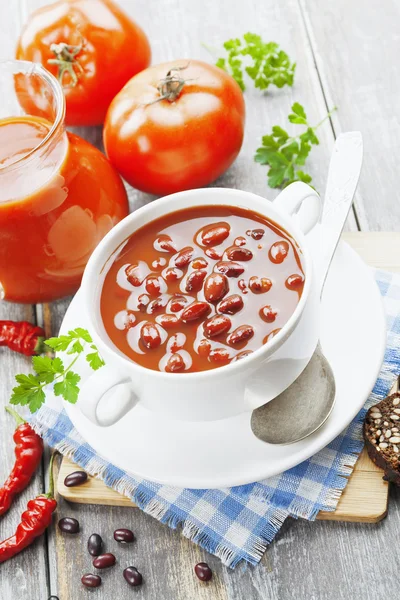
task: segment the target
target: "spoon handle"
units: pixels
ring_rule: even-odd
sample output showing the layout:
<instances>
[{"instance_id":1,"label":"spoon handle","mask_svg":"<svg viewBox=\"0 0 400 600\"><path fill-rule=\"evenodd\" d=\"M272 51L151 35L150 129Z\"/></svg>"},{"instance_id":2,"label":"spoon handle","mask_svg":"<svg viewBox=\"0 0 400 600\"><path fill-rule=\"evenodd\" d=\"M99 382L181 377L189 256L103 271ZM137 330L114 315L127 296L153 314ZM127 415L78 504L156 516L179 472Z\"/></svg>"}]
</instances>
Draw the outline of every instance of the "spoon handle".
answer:
<instances>
[{"instance_id":1,"label":"spoon handle","mask_svg":"<svg viewBox=\"0 0 400 600\"><path fill-rule=\"evenodd\" d=\"M363 152L363 144L361 132L355 131L341 134L337 138L334 146L329 168L325 198L322 212L321 223L324 227L324 252L320 266L320 282L322 292L328 271L353 201L361 169Z\"/></svg>"}]
</instances>

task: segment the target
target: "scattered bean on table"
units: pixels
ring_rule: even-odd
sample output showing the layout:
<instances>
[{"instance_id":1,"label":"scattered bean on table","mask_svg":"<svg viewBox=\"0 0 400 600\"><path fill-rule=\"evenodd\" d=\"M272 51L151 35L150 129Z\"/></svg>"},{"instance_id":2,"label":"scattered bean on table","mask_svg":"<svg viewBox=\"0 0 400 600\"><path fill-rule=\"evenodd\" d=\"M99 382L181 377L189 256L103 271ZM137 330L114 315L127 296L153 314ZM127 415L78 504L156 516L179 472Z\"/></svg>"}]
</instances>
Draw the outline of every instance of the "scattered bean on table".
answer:
<instances>
[{"instance_id":1,"label":"scattered bean on table","mask_svg":"<svg viewBox=\"0 0 400 600\"><path fill-rule=\"evenodd\" d=\"M117 542L124 543L132 543L134 540L134 534L131 530L127 529L117 529L114 533L114 538Z\"/></svg>"},{"instance_id":2,"label":"scattered bean on table","mask_svg":"<svg viewBox=\"0 0 400 600\"><path fill-rule=\"evenodd\" d=\"M140 586L143 582L143 578L141 573L135 567L131 566L129 567L128 567L123 571L123 575L128 584L134 587Z\"/></svg>"},{"instance_id":3,"label":"scattered bean on table","mask_svg":"<svg viewBox=\"0 0 400 600\"><path fill-rule=\"evenodd\" d=\"M93 574L88 573L82 576L81 581L84 586L90 588L96 588L100 586L102 582L102 580L100 576Z\"/></svg>"},{"instance_id":4,"label":"scattered bean on table","mask_svg":"<svg viewBox=\"0 0 400 600\"><path fill-rule=\"evenodd\" d=\"M207 582L211 580L212 576L212 571L208 564L204 562L199 562L201 563L196 564L194 568L196 576L202 581Z\"/></svg>"},{"instance_id":5,"label":"scattered bean on table","mask_svg":"<svg viewBox=\"0 0 400 600\"><path fill-rule=\"evenodd\" d=\"M93 566L98 569L104 569L115 565L116 561L114 554L110 553L104 553L104 554L97 556L93 561Z\"/></svg>"},{"instance_id":6,"label":"scattered bean on table","mask_svg":"<svg viewBox=\"0 0 400 600\"><path fill-rule=\"evenodd\" d=\"M88 551L90 555L96 557L102 554L103 546L103 541L100 535L95 533L89 537L87 545Z\"/></svg>"},{"instance_id":7,"label":"scattered bean on table","mask_svg":"<svg viewBox=\"0 0 400 600\"><path fill-rule=\"evenodd\" d=\"M79 532L80 531L80 527L79 523L75 518L69 517L64 517L59 520L58 525L59 529L64 533L75 534Z\"/></svg>"}]
</instances>

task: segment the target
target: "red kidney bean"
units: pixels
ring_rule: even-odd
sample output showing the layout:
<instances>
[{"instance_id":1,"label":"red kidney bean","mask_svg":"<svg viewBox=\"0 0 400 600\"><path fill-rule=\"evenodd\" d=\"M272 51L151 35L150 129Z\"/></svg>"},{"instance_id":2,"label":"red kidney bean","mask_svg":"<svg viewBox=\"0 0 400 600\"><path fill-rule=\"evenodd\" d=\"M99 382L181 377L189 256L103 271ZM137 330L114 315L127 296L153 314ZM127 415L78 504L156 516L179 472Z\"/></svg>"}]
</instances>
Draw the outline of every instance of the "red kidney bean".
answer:
<instances>
[{"instance_id":1,"label":"red kidney bean","mask_svg":"<svg viewBox=\"0 0 400 600\"><path fill-rule=\"evenodd\" d=\"M170 356L168 360L165 368L166 372L172 373L175 372L179 372L185 370L185 364L183 358L177 353L175 353Z\"/></svg>"},{"instance_id":2,"label":"red kidney bean","mask_svg":"<svg viewBox=\"0 0 400 600\"><path fill-rule=\"evenodd\" d=\"M204 258L200 257L201 258L197 258L192 261L192 265L193 269L203 269L207 267L208 265L208 263Z\"/></svg>"},{"instance_id":3,"label":"red kidney bean","mask_svg":"<svg viewBox=\"0 0 400 600\"><path fill-rule=\"evenodd\" d=\"M209 356L209 361L224 365L224 364L228 364L230 361L230 355L228 351L224 348L217 348L210 351Z\"/></svg>"},{"instance_id":4,"label":"red kidney bean","mask_svg":"<svg viewBox=\"0 0 400 600\"><path fill-rule=\"evenodd\" d=\"M161 337L157 328L153 323L147 322L142 326L140 334L140 338L144 346L148 349L155 349L160 346L161 342Z\"/></svg>"},{"instance_id":5,"label":"red kidney bean","mask_svg":"<svg viewBox=\"0 0 400 600\"><path fill-rule=\"evenodd\" d=\"M230 261L219 261L215 267L215 270L219 271L219 272L224 274L228 277L237 277L245 271L244 267L237 263Z\"/></svg>"},{"instance_id":6,"label":"red kidney bean","mask_svg":"<svg viewBox=\"0 0 400 600\"><path fill-rule=\"evenodd\" d=\"M84 586L90 588L96 588L100 586L102 582L102 580L100 576L88 573L82 576L81 581Z\"/></svg>"},{"instance_id":7,"label":"red kidney bean","mask_svg":"<svg viewBox=\"0 0 400 600\"><path fill-rule=\"evenodd\" d=\"M143 578L141 573L135 567L131 566L129 567L128 567L123 571L123 575L128 584L134 587L142 585L143 582Z\"/></svg>"},{"instance_id":8,"label":"red kidney bean","mask_svg":"<svg viewBox=\"0 0 400 600\"><path fill-rule=\"evenodd\" d=\"M178 319L175 315L163 314L164 315L160 315L157 319L157 322L165 329L170 329L176 327L178 323Z\"/></svg>"},{"instance_id":9,"label":"red kidney bean","mask_svg":"<svg viewBox=\"0 0 400 600\"><path fill-rule=\"evenodd\" d=\"M211 310L211 308L208 303L200 301L195 301L189 305L182 313L180 318L182 322L186 323L198 320L208 315Z\"/></svg>"},{"instance_id":10,"label":"red kidney bean","mask_svg":"<svg viewBox=\"0 0 400 600\"><path fill-rule=\"evenodd\" d=\"M203 270L194 270L188 277L186 281L186 291L190 293L191 292L197 292L201 290L203 285L203 282L207 274L207 272Z\"/></svg>"},{"instance_id":11,"label":"red kidney bean","mask_svg":"<svg viewBox=\"0 0 400 600\"><path fill-rule=\"evenodd\" d=\"M248 292L247 284L245 280L243 279L242 279L238 281L238 286L239 288L242 292L242 294L247 294Z\"/></svg>"},{"instance_id":12,"label":"red kidney bean","mask_svg":"<svg viewBox=\"0 0 400 600\"><path fill-rule=\"evenodd\" d=\"M212 578L212 571L208 564L204 562L199 562L201 563L196 564L194 568L196 576L197 576L201 581L206 582L210 581Z\"/></svg>"},{"instance_id":13,"label":"red kidney bean","mask_svg":"<svg viewBox=\"0 0 400 600\"><path fill-rule=\"evenodd\" d=\"M100 535L98 534L93 534L89 537L87 545L88 551L90 555L96 557L100 555L101 555L103 548L103 541Z\"/></svg>"},{"instance_id":14,"label":"red kidney bean","mask_svg":"<svg viewBox=\"0 0 400 600\"><path fill-rule=\"evenodd\" d=\"M147 292L150 296L156 296L160 295L161 291L161 285L159 280L159 276L151 275L149 275L146 279L145 287Z\"/></svg>"},{"instance_id":15,"label":"red kidney bean","mask_svg":"<svg viewBox=\"0 0 400 600\"><path fill-rule=\"evenodd\" d=\"M104 553L104 554L97 556L93 561L93 566L98 569L101 569L108 568L115 565L116 561L114 554L110 553Z\"/></svg>"},{"instance_id":16,"label":"red kidney bean","mask_svg":"<svg viewBox=\"0 0 400 600\"><path fill-rule=\"evenodd\" d=\"M180 312L184 308L187 303L187 299L183 296L182 296L177 295L172 298L171 299L169 303L169 307L172 312Z\"/></svg>"},{"instance_id":17,"label":"red kidney bean","mask_svg":"<svg viewBox=\"0 0 400 600\"><path fill-rule=\"evenodd\" d=\"M304 283L304 279L301 275L297 274L293 274L288 277L285 283L285 285L289 290L298 291L302 290Z\"/></svg>"},{"instance_id":18,"label":"red kidney bean","mask_svg":"<svg viewBox=\"0 0 400 600\"><path fill-rule=\"evenodd\" d=\"M249 287L252 292L256 294L264 293L268 292L271 288L272 287L272 283L270 279L264 277L260 278L256 276L254 276L249 279Z\"/></svg>"},{"instance_id":19,"label":"red kidney bean","mask_svg":"<svg viewBox=\"0 0 400 600\"><path fill-rule=\"evenodd\" d=\"M192 247L184 247L178 254L175 258L174 260L175 266L179 268L183 268L187 266L189 263L192 257L194 251Z\"/></svg>"},{"instance_id":20,"label":"red kidney bean","mask_svg":"<svg viewBox=\"0 0 400 600\"><path fill-rule=\"evenodd\" d=\"M281 264L286 258L289 252L290 244L285 240L281 240L274 243L269 250L268 256L271 261L275 264Z\"/></svg>"},{"instance_id":21,"label":"red kidney bean","mask_svg":"<svg viewBox=\"0 0 400 600\"><path fill-rule=\"evenodd\" d=\"M151 314L160 311L165 308L166 304L167 304L167 300L164 298L159 297L154 300L149 304L148 308L148 312Z\"/></svg>"},{"instance_id":22,"label":"red kidney bean","mask_svg":"<svg viewBox=\"0 0 400 600\"><path fill-rule=\"evenodd\" d=\"M242 297L238 293L230 296L223 299L218 306L219 313L234 315L238 312L243 308L244 304Z\"/></svg>"},{"instance_id":23,"label":"red kidney bean","mask_svg":"<svg viewBox=\"0 0 400 600\"><path fill-rule=\"evenodd\" d=\"M205 322L203 326L204 334L209 338L213 338L228 332L231 327L231 322L229 318L222 315L216 315L209 320Z\"/></svg>"},{"instance_id":24,"label":"red kidney bean","mask_svg":"<svg viewBox=\"0 0 400 600\"><path fill-rule=\"evenodd\" d=\"M74 534L78 533L80 529L79 522L74 518L68 517L64 517L59 520L58 525L59 529L63 532L65 533Z\"/></svg>"},{"instance_id":25,"label":"red kidney bean","mask_svg":"<svg viewBox=\"0 0 400 600\"><path fill-rule=\"evenodd\" d=\"M175 268L168 268L165 273L165 280L170 283L171 282L177 281L180 277L181 275L177 269Z\"/></svg>"},{"instance_id":26,"label":"red kidney bean","mask_svg":"<svg viewBox=\"0 0 400 600\"><path fill-rule=\"evenodd\" d=\"M207 301L212 303L216 303L220 301L223 297L229 290L229 285L227 277L225 275L218 273L213 273L207 277L204 286L204 295Z\"/></svg>"},{"instance_id":27,"label":"red kidney bean","mask_svg":"<svg viewBox=\"0 0 400 600\"><path fill-rule=\"evenodd\" d=\"M139 270L137 265L128 265L125 270L128 282L132 285L136 287L139 287L142 283L144 278L140 276Z\"/></svg>"},{"instance_id":28,"label":"red kidney bean","mask_svg":"<svg viewBox=\"0 0 400 600\"><path fill-rule=\"evenodd\" d=\"M146 294L140 294L138 298L138 309L143 312L145 312L150 301L150 299L148 295Z\"/></svg>"},{"instance_id":29,"label":"red kidney bean","mask_svg":"<svg viewBox=\"0 0 400 600\"><path fill-rule=\"evenodd\" d=\"M87 481L88 477L87 473L83 471L76 471L72 473L71 473L65 477L64 481L64 485L67 487L73 487L81 485Z\"/></svg>"},{"instance_id":30,"label":"red kidney bean","mask_svg":"<svg viewBox=\"0 0 400 600\"><path fill-rule=\"evenodd\" d=\"M263 320L268 323L272 323L276 320L277 312L278 311L273 310L271 306L267 305L260 309L259 314L262 320Z\"/></svg>"},{"instance_id":31,"label":"red kidney bean","mask_svg":"<svg viewBox=\"0 0 400 600\"><path fill-rule=\"evenodd\" d=\"M265 230L261 229L254 229L249 231L245 233L249 235L253 238L253 239L257 241L261 239L264 235L265 234Z\"/></svg>"},{"instance_id":32,"label":"red kidney bean","mask_svg":"<svg viewBox=\"0 0 400 600\"><path fill-rule=\"evenodd\" d=\"M182 334L173 334L169 339L168 344L169 350L173 353L177 352L180 349L184 346L185 340L185 336L182 337Z\"/></svg>"},{"instance_id":33,"label":"red kidney bean","mask_svg":"<svg viewBox=\"0 0 400 600\"><path fill-rule=\"evenodd\" d=\"M247 357L254 352L250 350L244 350L246 351L239 352L232 360L232 362L235 362Z\"/></svg>"},{"instance_id":34,"label":"red kidney bean","mask_svg":"<svg viewBox=\"0 0 400 600\"><path fill-rule=\"evenodd\" d=\"M124 543L131 543L135 540L134 534L131 530L123 528L122 529L118 529L114 531L114 538L117 542Z\"/></svg>"},{"instance_id":35,"label":"red kidney bean","mask_svg":"<svg viewBox=\"0 0 400 600\"><path fill-rule=\"evenodd\" d=\"M125 323L125 329L126 331L135 326L136 320L135 313L129 310L127 311L127 315Z\"/></svg>"},{"instance_id":36,"label":"red kidney bean","mask_svg":"<svg viewBox=\"0 0 400 600\"><path fill-rule=\"evenodd\" d=\"M246 261L244 262L250 261L253 257L253 253L248 248L233 246L227 249L226 254L228 259L232 261Z\"/></svg>"},{"instance_id":37,"label":"red kidney bean","mask_svg":"<svg viewBox=\"0 0 400 600\"><path fill-rule=\"evenodd\" d=\"M211 345L206 339L202 339L199 344L198 347L198 354L201 356L207 357L210 353L211 349Z\"/></svg>"},{"instance_id":38,"label":"red kidney bean","mask_svg":"<svg viewBox=\"0 0 400 600\"><path fill-rule=\"evenodd\" d=\"M239 344L243 342L246 342L254 336L254 331L252 327L248 325L242 325L236 329L228 336L227 341L230 344L234 345Z\"/></svg>"},{"instance_id":39,"label":"red kidney bean","mask_svg":"<svg viewBox=\"0 0 400 600\"><path fill-rule=\"evenodd\" d=\"M281 328L277 328L268 334L263 340L263 344L265 344L278 334L281 330Z\"/></svg>"},{"instance_id":40,"label":"red kidney bean","mask_svg":"<svg viewBox=\"0 0 400 600\"><path fill-rule=\"evenodd\" d=\"M203 228L201 235L201 241L204 246L215 246L220 244L229 236L230 230L230 225L225 222L214 223Z\"/></svg>"},{"instance_id":41,"label":"red kidney bean","mask_svg":"<svg viewBox=\"0 0 400 600\"><path fill-rule=\"evenodd\" d=\"M213 260L219 260L222 258L222 254L218 253L214 248L208 248L204 251L207 256Z\"/></svg>"},{"instance_id":42,"label":"red kidney bean","mask_svg":"<svg viewBox=\"0 0 400 600\"><path fill-rule=\"evenodd\" d=\"M172 253L176 253L176 249L173 243L171 237L165 234L160 234L154 243L160 247L155 249L160 249L166 252Z\"/></svg>"}]
</instances>

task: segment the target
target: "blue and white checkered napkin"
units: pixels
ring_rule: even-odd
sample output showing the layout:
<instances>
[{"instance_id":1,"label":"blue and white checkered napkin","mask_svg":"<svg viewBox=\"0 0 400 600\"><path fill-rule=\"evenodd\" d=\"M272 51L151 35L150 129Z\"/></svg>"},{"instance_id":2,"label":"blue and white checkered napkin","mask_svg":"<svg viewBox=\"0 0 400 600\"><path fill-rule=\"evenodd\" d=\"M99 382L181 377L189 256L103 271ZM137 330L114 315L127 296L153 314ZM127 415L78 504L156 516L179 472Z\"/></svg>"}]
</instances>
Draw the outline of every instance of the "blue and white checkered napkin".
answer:
<instances>
[{"instance_id":1,"label":"blue and white checkered napkin","mask_svg":"<svg viewBox=\"0 0 400 600\"><path fill-rule=\"evenodd\" d=\"M344 432L313 457L284 473L263 481L230 489L210 490L178 489L134 478L97 456L91 447L86 444L74 428L64 411L58 412L44 406L33 418L33 424L51 446L58 449L91 474L96 475L109 486L128 496L144 511L173 528L181 526L185 536L220 558L227 565L233 568L242 560L255 565L260 560L267 546L273 539L288 516L297 517L313 520L320 510L333 511L347 482L345 476L349 475L363 446L362 437L362 422L368 407L387 395L394 376L400 369L400 276L376 271L376 278L386 307L388 331L388 343L383 367L380 376L366 405Z\"/></svg>"}]
</instances>

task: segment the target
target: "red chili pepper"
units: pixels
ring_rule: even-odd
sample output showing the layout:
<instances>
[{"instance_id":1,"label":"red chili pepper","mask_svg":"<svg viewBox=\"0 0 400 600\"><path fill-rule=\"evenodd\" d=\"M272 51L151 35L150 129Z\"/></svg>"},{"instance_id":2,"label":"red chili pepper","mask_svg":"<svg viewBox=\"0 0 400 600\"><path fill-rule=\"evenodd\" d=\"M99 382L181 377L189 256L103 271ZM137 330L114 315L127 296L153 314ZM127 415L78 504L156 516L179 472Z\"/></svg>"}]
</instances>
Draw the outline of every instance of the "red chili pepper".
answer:
<instances>
[{"instance_id":1,"label":"red chili pepper","mask_svg":"<svg viewBox=\"0 0 400 600\"><path fill-rule=\"evenodd\" d=\"M15 450L16 461L12 470L4 485L0 490L0 515L3 515L10 507L15 495L19 493L26 488L33 475L36 471L40 463L43 452L43 441L41 437L35 433L31 426L27 423L10 407L6 405L6 410L13 415L17 423L17 429L15 430L13 438L16 445Z\"/></svg>"},{"instance_id":2,"label":"red chili pepper","mask_svg":"<svg viewBox=\"0 0 400 600\"><path fill-rule=\"evenodd\" d=\"M0 320L0 346L6 346L12 350L28 356L39 354L42 350L45 333L42 328L25 321L18 322L12 321Z\"/></svg>"},{"instance_id":3,"label":"red chili pepper","mask_svg":"<svg viewBox=\"0 0 400 600\"><path fill-rule=\"evenodd\" d=\"M55 452L50 460L50 479L49 492L29 501L27 505L27 510L22 514L20 523L17 527L15 534L2 542L0 542L0 564L11 558L33 543L34 540L43 533L50 524L52 520L52 515L57 505L54 495L53 463Z\"/></svg>"}]
</instances>

